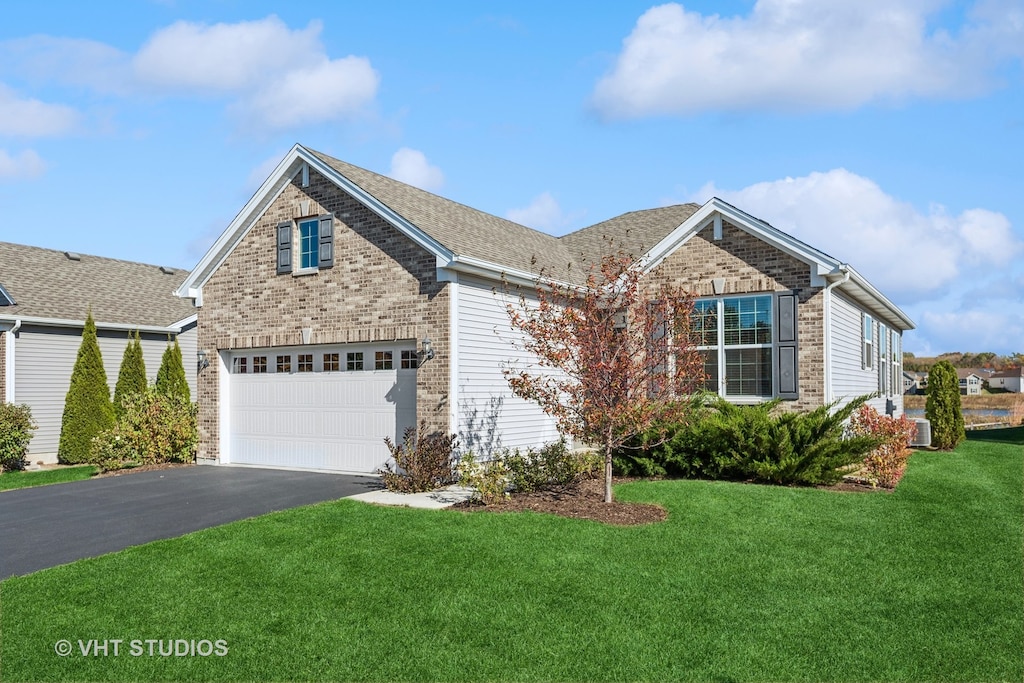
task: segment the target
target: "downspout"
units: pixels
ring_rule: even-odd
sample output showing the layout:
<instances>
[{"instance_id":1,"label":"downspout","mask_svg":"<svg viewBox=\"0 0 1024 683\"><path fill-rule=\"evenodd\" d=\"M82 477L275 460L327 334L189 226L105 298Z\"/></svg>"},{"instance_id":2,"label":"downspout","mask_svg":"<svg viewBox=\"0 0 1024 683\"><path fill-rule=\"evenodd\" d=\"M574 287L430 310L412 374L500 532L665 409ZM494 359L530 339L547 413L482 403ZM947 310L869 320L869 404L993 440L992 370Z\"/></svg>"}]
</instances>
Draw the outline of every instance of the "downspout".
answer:
<instances>
[{"instance_id":1,"label":"downspout","mask_svg":"<svg viewBox=\"0 0 1024 683\"><path fill-rule=\"evenodd\" d=\"M10 330L7 330L7 335L5 347L5 392L4 401L8 403L13 403L16 397L15 392L15 338L22 325L22 318L17 318Z\"/></svg>"},{"instance_id":2,"label":"downspout","mask_svg":"<svg viewBox=\"0 0 1024 683\"><path fill-rule=\"evenodd\" d=\"M823 291L824 295L823 305L824 311L824 393L826 405L835 401L831 379L831 290L837 286L849 282L850 274L847 264L840 264L837 270L841 277L827 284ZM838 273L829 273L826 279Z\"/></svg>"}]
</instances>

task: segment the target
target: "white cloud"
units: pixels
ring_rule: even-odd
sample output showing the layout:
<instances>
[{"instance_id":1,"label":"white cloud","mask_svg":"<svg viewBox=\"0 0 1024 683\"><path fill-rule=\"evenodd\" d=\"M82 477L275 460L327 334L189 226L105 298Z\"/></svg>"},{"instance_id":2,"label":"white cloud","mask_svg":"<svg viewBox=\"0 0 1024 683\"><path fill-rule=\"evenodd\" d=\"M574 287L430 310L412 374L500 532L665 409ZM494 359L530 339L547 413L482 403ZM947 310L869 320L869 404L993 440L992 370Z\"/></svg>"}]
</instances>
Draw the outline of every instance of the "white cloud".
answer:
<instances>
[{"instance_id":1,"label":"white cloud","mask_svg":"<svg viewBox=\"0 0 1024 683\"><path fill-rule=\"evenodd\" d=\"M506 212L506 218L517 223L540 230L553 233L559 231L570 223L576 217L565 214L554 197L548 192L543 192L532 200L530 204L525 207L511 209Z\"/></svg>"},{"instance_id":2,"label":"white cloud","mask_svg":"<svg viewBox=\"0 0 1024 683\"><path fill-rule=\"evenodd\" d=\"M389 176L402 182L431 191L439 190L444 185L444 175L439 167L430 165L425 155L420 151L403 147L392 156L391 165Z\"/></svg>"},{"instance_id":3,"label":"white cloud","mask_svg":"<svg viewBox=\"0 0 1024 683\"><path fill-rule=\"evenodd\" d=\"M923 311L917 320L919 327L912 335L927 339L927 347L935 352L964 351L977 352L990 351L1002 354L1024 351L1024 308L1019 303L1010 310L973 310L949 312Z\"/></svg>"},{"instance_id":4,"label":"white cloud","mask_svg":"<svg viewBox=\"0 0 1024 683\"><path fill-rule=\"evenodd\" d=\"M34 137L55 136L65 134L74 128L78 121L78 114L76 110L64 105L49 104L35 99L21 99L9 88L0 83L0 136Z\"/></svg>"},{"instance_id":5,"label":"white cloud","mask_svg":"<svg viewBox=\"0 0 1024 683\"><path fill-rule=\"evenodd\" d=\"M749 16L726 17L689 12L680 4L667 4L651 8L640 17L610 72L598 82L591 101L601 115L612 118L763 108L772 110L845 109L880 100L900 100L911 97L964 97L990 89L994 85L992 70L1007 60L1024 58L1024 22L1019 0L989 0L975 4L959 35L929 28L928 20L942 4L934 0L869 0L823 3L818 0L758 0Z\"/></svg>"},{"instance_id":6,"label":"white cloud","mask_svg":"<svg viewBox=\"0 0 1024 683\"><path fill-rule=\"evenodd\" d=\"M261 20L212 25L180 21L155 32L136 54L122 52L100 42L37 36L0 43L0 71L22 73L33 79L87 87L97 92L125 97L159 95L229 99L229 110L250 127L274 130L335 120L355 114L373 102L379 86L379 76L365 57L349 56L332 60L320 39L321 24L313 21L303 29L291 29L275 15Z\"/></svg>"},{"instance_id":7,"label":"white cloud","mask_svg":"<svg viewBox=\"0 0 1024 683\"><path fill-rule=\"evenodd\" d=\"M36 178L46 171L46 164L34 150L26 150L15 156L11 156L6 150L0 148L0 181L7 180L14 180Z\"/></svg>"},{"instance_id":8,"label":"white cloud","mask_svg":"<svg viewBox=\"0 0 1024 683\"><path fill-rule=\"evenodd\" d=\"M736 191L724 190L708 184L692 198L701 202L715 195L762 219L842 261L850 263L890 298L902 302L933 298L951 287L1011 265L1014 258L1024 247L1005 215L977 207L952 216L943 206L932 206L926 214L884 192L876 183L843 169L760 183Z\"/></svg>"}]
</instances>

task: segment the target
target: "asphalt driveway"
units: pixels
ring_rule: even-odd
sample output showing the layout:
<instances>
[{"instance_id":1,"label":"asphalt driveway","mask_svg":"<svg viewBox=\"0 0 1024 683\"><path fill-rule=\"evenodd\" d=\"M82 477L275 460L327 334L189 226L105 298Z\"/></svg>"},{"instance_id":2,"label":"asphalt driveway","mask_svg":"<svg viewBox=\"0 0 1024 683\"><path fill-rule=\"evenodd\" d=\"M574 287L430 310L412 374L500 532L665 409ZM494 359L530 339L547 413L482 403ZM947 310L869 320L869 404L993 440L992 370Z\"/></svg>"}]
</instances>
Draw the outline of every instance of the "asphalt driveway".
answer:
<instances>
[{"instance_id":1,"label":"asphalt driveway","mask_svg":"<svg viewBox=\"0 0 1024 683\"><path fill-rule=\"evenodd\" d=\"M335 499L382 488L379 478L237 467L196 466L138 473L0 492L0 579L21 575L88 557L93 557L155 540L176 537L186 533L280 510Z\"/></svg>"}]
</instances>

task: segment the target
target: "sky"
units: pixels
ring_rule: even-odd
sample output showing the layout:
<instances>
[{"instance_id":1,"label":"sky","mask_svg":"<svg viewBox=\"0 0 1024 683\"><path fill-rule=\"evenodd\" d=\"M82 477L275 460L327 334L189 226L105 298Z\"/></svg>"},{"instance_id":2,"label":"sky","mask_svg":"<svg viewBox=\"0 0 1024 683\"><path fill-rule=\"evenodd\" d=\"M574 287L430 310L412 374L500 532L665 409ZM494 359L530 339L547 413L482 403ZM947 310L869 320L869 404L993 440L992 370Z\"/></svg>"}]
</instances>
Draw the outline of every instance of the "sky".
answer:
<instances>
[{"instance_id":1,"label":"sky","mask_svg":"<svg viewBox=\"0 0 1024 683\"><path fill-rule=\"evenodd\" d=\"M1024 352L1024 0L768 0L654 4L647 2L325 2L199 1L39 2L5 3L0 24L0 240L191 269L295 142L488 212L558 236L629 211L720 197L857 269L918 325L904 337L904 349L923 356L952 351Z\"/></svg>"}]
</instances>

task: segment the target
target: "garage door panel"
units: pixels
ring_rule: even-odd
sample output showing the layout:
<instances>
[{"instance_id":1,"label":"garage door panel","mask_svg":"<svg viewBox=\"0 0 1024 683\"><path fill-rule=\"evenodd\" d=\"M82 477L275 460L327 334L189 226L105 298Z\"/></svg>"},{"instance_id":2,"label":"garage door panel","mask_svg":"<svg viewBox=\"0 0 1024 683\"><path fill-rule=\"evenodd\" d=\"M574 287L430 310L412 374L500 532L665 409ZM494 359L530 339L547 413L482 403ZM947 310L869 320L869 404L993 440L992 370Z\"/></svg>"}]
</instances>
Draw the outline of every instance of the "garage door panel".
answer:
<instances>
[{"instance_id":1,"label":"garage door panel","mask_svg":"<svg viewBox=\"0 0 1024 683\"><path fill-rule=\"evenodd\" d=\"M230 386L229 454L232 463L373 473L391 459L383 440L385 435L398 442L406 428L415 422L416 370L366 370L347 372L232 374ZM398 359L401 346L363 346L359 348L370 359L375 348L393 349ZM272 356L283 352L255 350L247 354Z\"/></svg>"}]
</instances>

